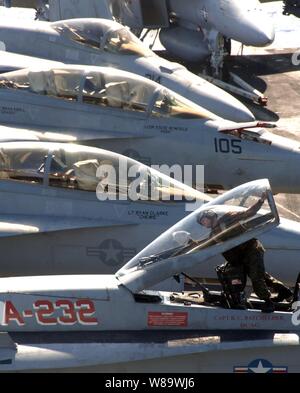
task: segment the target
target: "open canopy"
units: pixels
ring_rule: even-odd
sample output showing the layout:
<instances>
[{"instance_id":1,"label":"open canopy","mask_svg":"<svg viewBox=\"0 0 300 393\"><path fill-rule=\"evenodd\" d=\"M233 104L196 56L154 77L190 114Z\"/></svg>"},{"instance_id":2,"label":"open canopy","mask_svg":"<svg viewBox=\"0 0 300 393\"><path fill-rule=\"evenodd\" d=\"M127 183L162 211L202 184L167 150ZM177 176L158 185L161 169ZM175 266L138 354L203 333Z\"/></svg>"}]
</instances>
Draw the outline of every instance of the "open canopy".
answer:
<instances>
[{"instance_id":1,"label":"open canopy","mask_svg":"<svg viewBox=\"0 0 300 393\"><path fill-rule=\"evenodd\" d=\"M0 89L5 89L55 98L71 102L78 102L103 108L113 108L121 110L151 114L156 117L173 117L185 119L214 119L214 115L192 102L146 78L112 68L100 67L67 66L58 68L32 69L20 70L0 75Z\"/></svg>"},{"instance_id":2,"label":"open canopy","mask_svg":"<svg viewBox=\"0 0 300 393\"><path fill-rule=\"evenodd\" d=\"M217 254L221 253L257 236L279 223L279 218L268 180L259 180L241 186L220 196L191 214L160 236L116 273L116 277L134 293L151 287L174 275L187 270L207 259Z\"/></svg>"},{"instance_id":3,"label":"open canopy","mask_svg":"<svg viewBox=\"0 0 300 393\"><path fill-rule=\"evenodd\" d=\"M210 200L206 195L130 158L105 150L77 145L57 144L42 142L10 142L0 144L0 180L19 182L74 190L78 190L95 193L99 200L125 200L164 203L182 203L199 201L204 202Z\"/></svg>"}]
</instances>

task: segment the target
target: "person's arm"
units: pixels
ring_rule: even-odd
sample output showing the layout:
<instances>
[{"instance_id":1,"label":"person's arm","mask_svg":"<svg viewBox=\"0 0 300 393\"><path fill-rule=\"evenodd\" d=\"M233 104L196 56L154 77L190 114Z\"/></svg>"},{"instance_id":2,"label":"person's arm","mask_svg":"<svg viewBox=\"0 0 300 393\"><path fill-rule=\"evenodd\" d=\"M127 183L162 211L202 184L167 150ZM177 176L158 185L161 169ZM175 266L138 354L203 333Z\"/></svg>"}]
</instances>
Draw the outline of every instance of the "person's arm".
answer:
<instances>
[{"instance_id":1,"label":"person's arm","mask_svg":"<svg viewBox=\"0 0 300 393\"><path fill-rule=\"evenodd\" d=\"M243 212L230 212L224 215L218 222L219 226L222 222L223 223L228 227L239 221L244 220L245 220L256 215L256 214L260 209L264 203L267 197L267 193L263 193L260 199L252 206L245 211ZM214 236L221 232L221 230L214 230L212 234Z\"/></svg>"},{"instance_id":2,"label":"person's arm","mask_svg":"<svg viewBox=\"0 0 300 393\"><path fill-rule=\"evenodd\" d=\"M267 193L265 192L264 192L261 197L254 205L249 208L244 212L242 213L243 217L242 219L246 219L256 215L256 213L260 210L264 203L267 197Z\"/></svg>"}]
</instances>

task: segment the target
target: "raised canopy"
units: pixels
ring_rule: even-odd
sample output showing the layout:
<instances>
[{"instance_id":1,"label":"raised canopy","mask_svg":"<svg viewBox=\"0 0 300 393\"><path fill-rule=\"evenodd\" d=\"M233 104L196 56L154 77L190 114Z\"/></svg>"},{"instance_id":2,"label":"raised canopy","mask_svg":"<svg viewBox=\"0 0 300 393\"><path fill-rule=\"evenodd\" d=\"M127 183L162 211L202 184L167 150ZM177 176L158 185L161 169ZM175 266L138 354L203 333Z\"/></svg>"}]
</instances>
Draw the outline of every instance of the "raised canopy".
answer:
<instances>
[{"instance_id":1,"label":"raised canopy","mask_svg":"<svg viewBox=\"0 0 300 393\"><path fill-rule=\"evenodd\" d=\"M116 273L116 277L134 293L151 287L174 275L187 270L213 256L228 250L253 238L279 224L279 218L268 180L260 180L248 183L222 195L194 212L164 233L148 246Z\"/></svg>"}]
</instances>

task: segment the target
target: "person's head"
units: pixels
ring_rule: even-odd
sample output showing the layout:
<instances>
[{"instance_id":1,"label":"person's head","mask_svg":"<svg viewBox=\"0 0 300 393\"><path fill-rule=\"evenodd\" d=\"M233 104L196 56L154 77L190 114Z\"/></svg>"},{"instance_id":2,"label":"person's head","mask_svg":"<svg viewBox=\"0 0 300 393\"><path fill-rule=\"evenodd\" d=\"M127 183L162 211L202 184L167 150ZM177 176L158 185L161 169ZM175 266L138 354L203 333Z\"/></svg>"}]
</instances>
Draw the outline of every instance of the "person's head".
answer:
<instances>
[{"instance_id":1,"label":"person's head","mask_svg":"<svg viewBox=\"0 0 300 393\"><path fill-rule=\"evenodd\" d=\"M217 218L217 214L213 211L211 210L207 210L200 213L197 219L197 222L201 225L207 228L212 228Z\"/></svg>"}]
</instances>

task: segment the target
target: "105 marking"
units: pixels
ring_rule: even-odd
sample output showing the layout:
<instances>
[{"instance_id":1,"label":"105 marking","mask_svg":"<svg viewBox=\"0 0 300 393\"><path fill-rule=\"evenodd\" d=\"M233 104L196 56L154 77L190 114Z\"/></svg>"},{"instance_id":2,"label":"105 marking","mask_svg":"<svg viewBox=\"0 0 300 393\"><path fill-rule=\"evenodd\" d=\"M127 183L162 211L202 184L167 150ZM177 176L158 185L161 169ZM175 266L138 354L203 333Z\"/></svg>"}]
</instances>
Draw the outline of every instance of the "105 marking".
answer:
<instances>
[{"instance_id":1,"label":"105 marking","mask_svg":"<svg viewBox=\"0 0 300 393\"><path fill-rule=\"evenodd\" d=\"M241 142L243 141L236 139L218 138L214 138L214 142L215 150L216 153L223 153L227 154L231 153L236 154L242 154L242 149Z\"/></svg>"}]
</instances>

